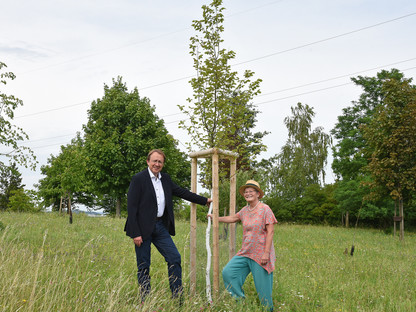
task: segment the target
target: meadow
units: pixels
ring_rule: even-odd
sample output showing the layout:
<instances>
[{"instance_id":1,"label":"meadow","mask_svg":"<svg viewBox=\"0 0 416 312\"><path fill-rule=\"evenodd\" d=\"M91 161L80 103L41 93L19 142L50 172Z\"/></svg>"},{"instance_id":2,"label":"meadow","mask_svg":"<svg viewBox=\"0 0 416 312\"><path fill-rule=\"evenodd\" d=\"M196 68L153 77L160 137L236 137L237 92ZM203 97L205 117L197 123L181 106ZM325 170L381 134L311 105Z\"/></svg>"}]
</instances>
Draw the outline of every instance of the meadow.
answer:
<instances>
[{"instance_id":1,"label":"meadow","mask_svg":"<svg viewBox=\"0 0 416 312\"><path fill-rule=\"evenodd\" d=\"M205 235L206 224L198 223L197 295L189 297L189 222L176 220L177 235L173 238L182 256L185 298L181 307L177 301L170 300L166 263L153 247L151 271L152 281L152 295L143 305L139 302L134 248L131 240L123 232L125 220L106 217L93 218L82 214L74 215L74 224L69 224L68 217L53 213L26 214L2 212L0 216L0 311L260 311L259 305L251 275L245 283L246 300L237 303L225 292L220 276L220 291L211 304L207 303L205 292L205 268L206 264ZM277 224L275 228L274 243L277 255L273 296L275 311L416 311L416 234L406 232L404 241L378 230L285 224ZM220 240L220 269L228 262L228 241ZM241 246L242 226L237 226L237 249ZM353 243L356 249L353 256L343 254L347 247L349 252Z\"/></svg>"}]
</instances>

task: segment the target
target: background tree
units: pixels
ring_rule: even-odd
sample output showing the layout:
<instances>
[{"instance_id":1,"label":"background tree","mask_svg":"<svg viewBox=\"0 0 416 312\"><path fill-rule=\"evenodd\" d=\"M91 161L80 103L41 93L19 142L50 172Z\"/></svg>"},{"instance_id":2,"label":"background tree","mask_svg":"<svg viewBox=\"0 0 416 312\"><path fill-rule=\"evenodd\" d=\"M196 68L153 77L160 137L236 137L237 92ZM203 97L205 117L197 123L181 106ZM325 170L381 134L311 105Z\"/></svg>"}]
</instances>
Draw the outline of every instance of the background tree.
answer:
<instances>
[{"instance_id":1,"label":"background tree","mask_svg":"<svg viewBox=\"0 0 416 312\"><path fill-rule=\"evenodd\" d=\"M40 180L37 186L40 197L43 198L43 204L46 208L52 205L53 210L61 209L62 200L65 200L69 212L72 204L82 204L91 206L92 198L89 189L89 182L86 178L86 163L83 146L83 141L78 133L77 137L70 142L72 143L65 146L61 146L61 150L59 156L51 156L48 160L48 164L41 167L41 173L47 177Z\"/></svg>"},{"instance_id":2,"label":"background tree","mask_svg":"<svg viewBox=\"0 0 416 312\"><path fill-rule=\"evenodd\" d=\"M24 188L24 185L22 185L22 181L21 174L18 169L14 162L11 166L5 167L0 167L0 210L4 210L8 209L10 197L13 191Z\"/></svg>"},{"instance_id":3,"label":"background tree","mask_svg":"<svg viewBox=\"0 0 416 312\"><path fill-rule=\"evenodd\" d=\"M333 196L334 192L334 186L333 184L322 186L318 184L311 184L306 186L304 191L300 197L296 198L294 205L295 214L298 216L298 221L311 224L330 224L337 220L337 216L334 214L336 205L336 201Z\"/></svg>"},{"instance_id":4,"label":"background tree","mask_svg":"<svg viewBox=\"0 0 416 312\"><path fill-rule=\"evenodd\" d=\"M331 131L337 142L333 148L333 159L332 168L339 181L344 181L336 185L342 188L337 194L337 199L340 203L345 221L351 217L355 220L358 216L358 210L356 205L349 206L341 204L344 202L349 202L351 198L362 197L358 202L364 202L360 210L361 217L367 216L373 225L379 222L384 223L389 214L385 207L391 206L384 198L371 196L369 188L362 188L361 182L370 182L371 176L363 170L367 165L371 156L372 151L363 135L363 126L370 123L376 110L380 105L384 105L384 101L386 94L382 87L385 81L391 80L400 81L406 81L403 74L396 69L391 69L390 71L382 70L374 77L367 77L359 76L351 79L356 85L361 87L363 91L358 100L352 102L352 106L343 109L343 114L338 117L338 121L335 126ZM345 193L342 186L348 185L347 181L356 181L351 184L358 186ZM370 216L383 216L377 221ZM350 198L341 198L342 194L348 195ZM351 194L351 190L355 190L355 195Z\"/></svg>"},{"instance_id":5,"label":"background tree","mask_svg":"<svg viewBox=\"0 0 416 312\"><path fill-rule=\"evenodd\" d=\"M349 228L350 220L350 214L354 215L355 221L357 220L359 211L365 203L363 199L366 193L364 188L361 185L361 181L356 179L352 180L342 180L337 182L335 191L334 192L335 199L337 200L337 209L344 225Z\"/></svg>"},{"instance_id":6,"label":"background tree","mask_svg":"<svg viewBox=\"0 0 416 312\"><path fill-rule=\"evenodd\" d=\"M36 204L37 200L36 199L36 195L34 191L27 191L22 188L14 190L11 193L9 204L9 209L10 211L21 212L40 212L41 210Z\"/></svg>"},{"instance_id":7,"label":"background tree","mask_svg":"<svg viewBox=\"0 0 416 312\"><path fill-rule=\"evenodd\" d=\"M284 192L287 199L293 200L300 196L308 185L315 184L323 185L325 180L325 167L327 163L328 149L331 143L331 139L329 135L323 132L322 127L318 127L312 130L312 120L315 114L312 107L298 103L296 107L291 107L292 116L284 118L284 122L288 130L288 138L286 143L282 148L281 153L277 155L276 160L277 161L276 172L271 173L276 177L275 184L281 192Z\"/></svg>"},{"instance_id":8,"label":"background tree","mask_svg":"<svg viewBox=\"0 0 416 312\"><path fill-rule=\"evenodd\" d=\"M62 189L60 181L60 173L62 169L59 156L55 156L51 155L47 160L47 164L40 167L41 172L45 177L40 179L36 185L39 196L42 200L41 204L43 208L51 207L52 211L58 211L60 208L62 192Z\"/></svg>"},{"instance_id":9,"label":"background tree","mask_svg":"<svg viewBox=\"0 0 416 312\"><path fill-rule=\"evenodd\" d=\"M12 124L14 117L14 112L17 107L23 105L23 101L12 95L8 95L0 89L0 145L2 149L0 153L0 168L7 167L8 165L5 161L6 159L13 163L14 163L35 169L36 163L36 158L33 152L30 148L21 145L18 143L29 139L27 134L20 128ZM11 72L0 72L0 86L5 86L8 80L15 80L15 75ZM0 71L7 67L5 63L0 62Z\"/></svg>"},{"instance_id":10,"label":"background tree","mask_svg":"<svg viewBox=\"0 0 416 312\"><path fill-rule=\"evenodd\" d=\"M362 87L363 92L360 96L358 101L353 101L351 107L343 108L343 114L338 117L338 121L331 132L337 142L333 148L333 158L332 168L338 179L347 180L355 179L359 175L364 173L361 170L368 162L369 155L364 154L364 149L367 145L366 141L362 133L362 125L368 124L371 120L376 108L383 103L385 97L385 93L382 88L383 83L390 79L401 81L405 80L404 75L395 68L389 71L383 70L374 77L366 77L360 76L351 79L356 85Z\"/></svg>"},{"instance_id":11,"label":"background tree","mask_svg":"<svg viewBox=\"0 0 416 312\"><path fill-rule=\"evenodd\" d=\"M130 92L119 76L110 87L104 84L104 97L92 102L88 115L88 122L84 127L85 135L84 140L87 178L95 195L113 198L116 202L116 207L111 211L120 217L121 209L121 204L126 195L130 181L133 175L146 167L146 158L149 151L155 148L160 148L166 153L167 157L164 169L170 174L175 182L184 186L189 184L190 168L185 155L178 150L176 142L166 129L163 121L154 114L155 109L147 98L140 98L137 88Z\"/></svg>"},{"instance_id":12,"label":"background tree","mask_svg":"<svg viewBox=\"0 0 416 312\"><path fill-rule=\"evenodd\" d=\"M250 158L254 159L265 147L261 141L266 132L258 132L253 134L251 131L255 126L257 111L250 103L254 96L260 93L259 87L261 80L252 80L254 75L252 71L246 70L241 79L236 72L231 70L230 61L235 58L235 52L221 48L224 18L223 13L222 0L214 0L208 5L202 6L203 12L203 19L193 21L192 25L197 34L190 38L190 53L193 59L197 77L190 80L194 93L192 98L188 98L189 107L179 106L180 110L189 116L189 122L182 121L179 126L186 129L191 138L189 149L193 143L199 150L214 147L231 150L239 153L241 157L238 161L238 166L246 168L250 165L247 151L251 150ZM210 176L209 164L205 172ZM204 182L210 184L209 179Z\"/></svg>"},{"instance_id":13,"label":"background tree","mask_svg":"<svg viewBox=\"0 0 416 312\"><path fill-rule=\"evenodd\" d=\"M368 148L371 153L371 160L366 168L371 174L374 180L370 185L388 189L393 199L397 200L399 204L400 216L404 216L403 209L403 201L410 201L416 189L416 88L410 84L410 80L399 81L393 79L383 82L382 91L385 96L383 105L378 106L370 123L363 126L364 136L368 143ZM401 225L400 238L403 239L404 221L402 218Z\"/></svg>"},{"instance_id":14,"label":"background tree","mask_svg":"<svg viewBox=\"0 0 416 312\"><path fill-rule=\"evenodd\" d=\"M323 132L323 128L319 127L312 130L312 120L314 116L313 108L302 104L298 103L296 107L292 107L292 116L286 117L284 121L288 131L288 138L286 143L282 148L280 153L274 157L270 165L270 170L263 173L268 174L268 188L270 191L270 197L284 199L280 206L281 212L286 218L295 218L300 217L297 213L294 204L295 200L301 196L305 191L307 186L314 184L323 185L325 180L325 168L327 161L328 149L331 143L331 139L329 135ZM275 201L279 202L281 201L275 198Z\"/></svg>"}]
</instances>

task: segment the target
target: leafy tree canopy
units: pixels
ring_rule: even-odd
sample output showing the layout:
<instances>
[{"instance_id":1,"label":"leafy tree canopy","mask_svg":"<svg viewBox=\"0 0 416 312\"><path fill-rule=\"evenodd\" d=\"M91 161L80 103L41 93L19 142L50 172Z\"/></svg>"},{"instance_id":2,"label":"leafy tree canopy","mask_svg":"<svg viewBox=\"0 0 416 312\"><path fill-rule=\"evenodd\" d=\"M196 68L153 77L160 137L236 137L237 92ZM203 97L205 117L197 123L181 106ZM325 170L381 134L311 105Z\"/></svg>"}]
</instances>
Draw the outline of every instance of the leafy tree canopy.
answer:
<instances>
[{"instance_id":1,"label":"leafy tree canopy","mask_svg":"<svg viewBox=\"0 0 416 312\"><path fill-rule=\"evenodd\" d=\"M30 148L18 144L29 139L27 134L23 130L12 123L14 116L14 112L16 108L23 105L23 101L12 95L8 95L0 88L0 145L1 149L0 154L0 167L3 168L8 166L6 160L34 169L36 166L36 158L33 152ZM11 72L1 72L3 69L7 67L5 63L0 62L0 87L2 86L6 86L8 80L13 80L17 77Z\"/></svg>"},{"instance_id":2,"label":"leafy tree canopy","mask_svg":"<svg viewBox=\"0 0 416 312\"><path fill-rule=\"evenodd\" d=\"M235 58L235 52L221 47L223 40L221 36L224 30L223 21L224 23L222 0L214 0L208 5L202 6L204 17L200 20L194 20L192 25L197 34L190 38L190 53L194 61L194 67L197 73L197 77L190 80L194 93L192 98L188 98L189 106L178 106L189 117L189 121L182 121L179 126L186 129L191 138L189 148L194 145L200 149L205 149L215 147L237 152L240 156L237 163L237 168L249 169L251 165L250 161L267 147L261 142L267 132L252 132L256 122L256 116L258 112L250 102L254 97L260 93L260 79L254 80L252 71L246 70L240 78L237 72L231 70L229 62ZM208 165L205 169L205 173L210 177L210 169ZM226 164L223 168L227 168Z\"/></svg>"},{"instance_id":3,"label":"leafy tree canopy","mask_svg":"<svg viewBox=\"0 0 416 312\"><path fill-rule=\"evenodd\" d=\"M0 167L0 210L6 210L9 205L10 197L13 191L24 188L24 185L20 184L22 183L21 173L18 170L17 166L13 163L10 167Z\"/></svg>"},{"instance_id":4,"label":"leafy tree canopy","mask_svg":"<svg viewBox=\"0 0 416 312\"><path fill-rule=\"evenodd\" d=\"M86 170L86 164L83 147L83 141L79 133L76 138L72 140L70 144L61 147L60 155L56 156L51 155L47 160L48 164L41 167L41 171L45 178L41 178L37 186L40 197L43 198L43 204L46 208L51 205L53 210L57 210L59 206L61 197L66 198L70 197L74 204L79 203L91 206L92 201L90 197L92 196L89 191L89 184L85 176ZM88 198L91 200L84 200Z\"/></svg>"},{"instance_id":5,"label":"leafy tree canopy","mask_svg":"<svg viewBox=\"0 0 416 312\"><path fill-rule=\"evenodd\" d=\"M274 157L275 162L270 172L270 179L271 189L275 190L276 196L280 196L290 201L294 200L302 194L308 185L324 183L325 176L324 171L327 161L328 149L331 143L331 137L323 131L322 127L318 127L312 130L312 120L315 114L312 107L298 103L296 107L292 107L292 116L286 117L284 121L288 130L288 139L286 143L282 148L281 153Z\"/></svg>"},{"instance_id":6,"label":"leafy tree canopy","mask_svg":"<svg viewBox=\"0 0 416 312\"><path fill-rule=\"evenodd\" d=\"M351 79L356 85L362 87L363 92L360 96L358 101L353 101L351 106L343 109L343 114L338 117L338 121L331 132L337 141L333 149L333 158L332 169L338 178L348 180L355 179L358 175L362 174L361 169L367 165L369 155L364 153L364 148L367 144L362 133L362 125L368 124L371 120L376 108L383 103L386 96L382 86L385 81L392 79L398 81L406 81L403 74L396 69L393 69L389 71L383 70L374 77L366 77L360 76ZM370 154L372 152L367 150Z\"/></svg>"},{"instance_id":7,"label":"leafy tree canopy","mask_svg":"<svg viewBox=\"0 0 416 312\"><path fill-rule=\"evenodd\" d=\"M384 101L383 105L378 106L370 123L363 127L363 137L367 140L368 152L371 156L370 162L366 168L371 174L374 179L374 185L385 187L390 191L393 198L398 199L409 198L416 190L416 87L410 84L408 80L400 81L392 79L383 83L382 90L384 95Z\"/></svg>"},{"instance_id":8,"label":"leafy tree canopy","mask_svg":"<svg viewBox=\"0 0 416 312\"><path fill-rule=\"evenodd\" d=\"M163 121L154 113L155 109L150 103L149 99L140 97L137 88L129 93L125 84L120 77L113 79L113 86L104 85L104 97L92 102L88 115L88 123L84 126L85 136L84 140L85 148L86 174L96 195L108 196L117 200L116 214L120 216L120 207L122 200L126 195L129 184L133 175L146 167L146 158L149 151L156 148L162 149L167 156L165 168L178 184L189 184L189 175L190 169L184 154L178 150L176 141L168 133Z\"/></svg>"}]
</instances>

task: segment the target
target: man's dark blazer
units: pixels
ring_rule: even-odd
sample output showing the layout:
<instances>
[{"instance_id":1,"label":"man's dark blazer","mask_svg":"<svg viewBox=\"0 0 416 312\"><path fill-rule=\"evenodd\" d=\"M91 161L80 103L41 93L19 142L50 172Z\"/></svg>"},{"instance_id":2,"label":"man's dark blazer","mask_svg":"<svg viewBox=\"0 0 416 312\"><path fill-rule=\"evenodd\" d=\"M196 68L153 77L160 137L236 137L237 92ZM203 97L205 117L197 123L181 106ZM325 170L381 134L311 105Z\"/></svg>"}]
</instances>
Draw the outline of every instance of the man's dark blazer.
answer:
<instances>
[{"instance_id":1,"label":"man's dark blazer","mask_svg":"<svg viewBox=\"0 0 416 312\"><path fill-rule=\"evenodd\" d=\"M157 201L155 192L148 168L136 174L132 179L129 187L127 205L128 215L125 226L126 235L132 238L142 236L143 241L149 238L155 225L157 216ZM207 198L195 194L186 189L180 187L173 182L167 173L161 173L162 177L161 180L165 196L165 211L163 217L163 221L169 231L170 235L175 236L175 230L173 206L172 195L204 206L207 202Z\"/></svg>"}]
</instances>

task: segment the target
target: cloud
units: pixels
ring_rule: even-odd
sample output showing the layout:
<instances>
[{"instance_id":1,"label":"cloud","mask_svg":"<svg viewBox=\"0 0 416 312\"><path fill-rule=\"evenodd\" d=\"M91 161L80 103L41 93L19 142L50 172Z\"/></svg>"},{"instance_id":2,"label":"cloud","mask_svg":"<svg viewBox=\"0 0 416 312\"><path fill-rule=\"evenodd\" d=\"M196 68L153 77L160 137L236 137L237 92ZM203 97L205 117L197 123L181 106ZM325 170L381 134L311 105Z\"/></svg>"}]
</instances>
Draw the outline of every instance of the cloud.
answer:
<instances>
[{"instance_id":1,"label":"cloud","mask_svg":"<svg viewBox=\"0 0 416 312\"><path fill-rule=\"evenodd\" d=\"M11 56L21 59L31 59L44 58L48 57L51 53L44 49L34 46L25 42L21 42L14 44L8 44L0 43L0 54L4 55Z\"/></svg>"}]
</instances>

